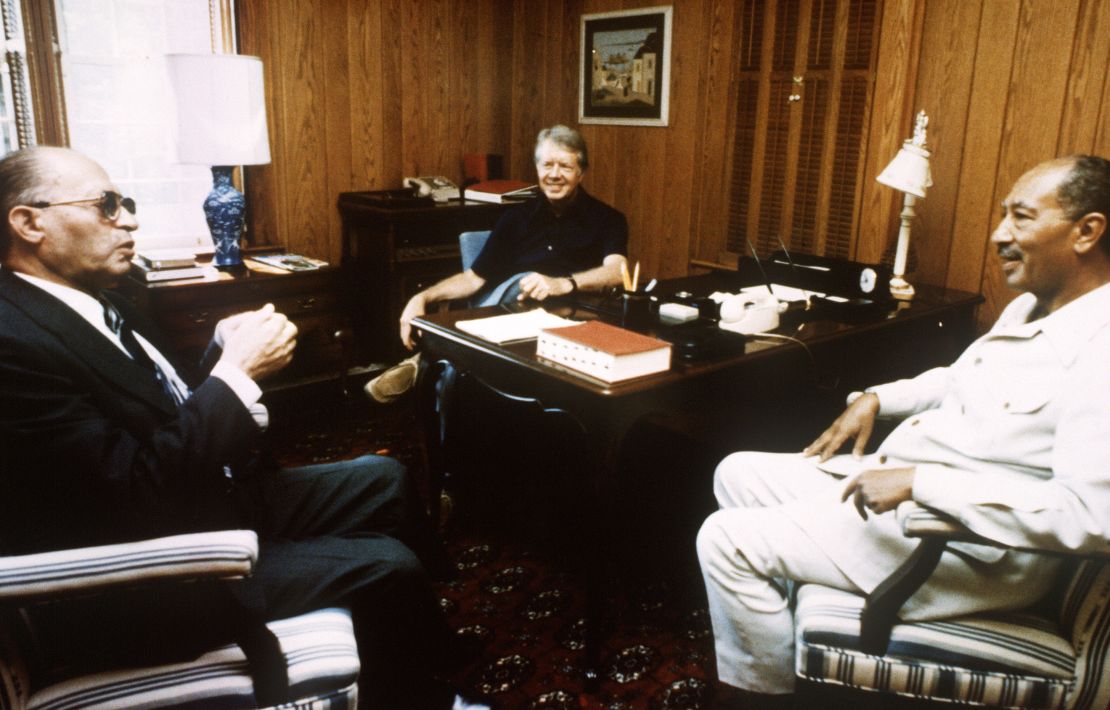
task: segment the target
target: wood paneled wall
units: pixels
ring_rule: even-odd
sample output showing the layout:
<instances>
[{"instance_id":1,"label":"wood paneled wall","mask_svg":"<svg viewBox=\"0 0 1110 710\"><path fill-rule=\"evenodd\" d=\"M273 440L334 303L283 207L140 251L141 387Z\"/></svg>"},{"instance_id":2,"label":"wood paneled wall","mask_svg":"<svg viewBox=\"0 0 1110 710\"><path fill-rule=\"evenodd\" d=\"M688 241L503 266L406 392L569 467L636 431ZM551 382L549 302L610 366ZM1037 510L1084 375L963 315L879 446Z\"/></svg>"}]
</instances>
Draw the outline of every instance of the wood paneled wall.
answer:
<instances>
[{"instance_id":1,"label":"wood paneled wall","mask_svg":"<svg viewBox=\"0 0 1110 710\"><path fill-rule=\"evenodd\" d=\"M462 154L476 153L512 154L511 118L514 44L512 3L497 0L323 0L313 3L294 0L240 0L237 6L241 53L260 56L264 60L272 164L248 169L247 179L253 243L286 243L288 248L339 261L341 229L336 203L340 191L399 188L403 176L441 174L460 181Z\"/></svg>"},{"instance_id":2,"label":"wood paneled wall","mask_svg":"<svg viewBox=\"0 0 1110 710\"><path fill-rule=\"evenodd\" d=\"M338 260L340 227L335 201L340 191L397 187L404 174L441 174L461 178L460 155L471 151L505 155L509 175L524 179L532 176L531 151L536 130L558 121L576 125L580 15L668 3L649 0L365 0L239 0L241 52L260 55L265 61L273 164L247 171L255 239ZM988 300L981 319L988 323L1013 294L1006 290L987 240L1005 193L1023 171L1043 159L1076 151L1110 155L1110 94L1106 70L1110 53L1110 4L1091 0L885 0L872 116L863 150L856 259L877 261L896 238L901 197L873 180L911 131L914 112L927 110L935 185L918 205L913 244L918 267L910 281L984 292ZM630 256L641 261L646 276L686 275L691 257L716 261L725 245L734 66L740 44L733 0L671 0L674 10L670 127L580 126L592 153L586 188L625 212L630 222Z\"/></svg>"},{"instance_id":3,"label":"wood paneled wall","mask_svg":"<svg viewBox=\"0 0 1110 710\"><path fill-rule=\"evenodd\" d=\"M1092 153L1110 157L1110 86L1106 85L1110 44L1110 4L1096 0L987 0L973 4L959 0L928 0L925 10L919 67L915 87L915 106L925 109L932 119L929 134L934 184L919 209L914 239L920 261L917 280L983 293L988 302L979 315L981 324L988 324L1015 294L1007 289L988 239L1000 215L1000 205L1015 180L1034 164L1059 155Z\"/></svg>"}]
</instances>

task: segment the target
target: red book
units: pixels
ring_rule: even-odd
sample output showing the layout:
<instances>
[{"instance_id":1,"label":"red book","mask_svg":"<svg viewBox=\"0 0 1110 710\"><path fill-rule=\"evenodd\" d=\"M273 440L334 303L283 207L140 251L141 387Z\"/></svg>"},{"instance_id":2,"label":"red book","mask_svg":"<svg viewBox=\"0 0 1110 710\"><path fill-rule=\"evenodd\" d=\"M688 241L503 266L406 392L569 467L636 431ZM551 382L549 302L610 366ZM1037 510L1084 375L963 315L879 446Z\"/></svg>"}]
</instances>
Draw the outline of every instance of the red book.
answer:
<instances>
[{"instance_id":1,"label":"red book","mask_svg":"<svg viewBox=\"0 0 1110 710\"><path fill-rule=\"evenodd\" d=\"M537 355L569 368L577 370L608 383L616 382L669 370L671 360L671 345L664 341L599 321L588 321L574 326L542 329L537 342Z\"/></svg>"}]
</instances>

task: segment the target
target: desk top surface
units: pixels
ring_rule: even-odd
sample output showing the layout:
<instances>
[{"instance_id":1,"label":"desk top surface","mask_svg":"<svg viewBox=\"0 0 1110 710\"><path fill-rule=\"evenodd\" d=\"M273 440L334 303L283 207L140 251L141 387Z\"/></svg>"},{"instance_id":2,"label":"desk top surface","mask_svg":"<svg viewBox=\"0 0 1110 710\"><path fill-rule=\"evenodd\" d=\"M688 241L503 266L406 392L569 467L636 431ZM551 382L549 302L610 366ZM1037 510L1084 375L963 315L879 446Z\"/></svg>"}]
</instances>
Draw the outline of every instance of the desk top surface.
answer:
<instances>
[{"instance_id":1,"label":"desk top surface","mask_svg":"<svg viewBox=\"0 0 1110 710\"><path fill-rule=\"evenodd\" d=\"M959 314L973 319L974 309L983 299L979 294L922 286L912 302L894 302L847 309L831 315L805 308L804 303L793 304L781 318L781 326L770 335L743 336L718 329L714 323L699 322L680 326L651 325L643 332L675 343L670 371L610 384L537 357L535 340L512 342L499 345L461 331L455 325L458 321L506 313L504 307L458 310L429 314L414 320L414 327L424 335L424 346L434 357L464 357L489 364L521 368L599 396L619 397L664 387L802 348L813 348L918 320L945 318ZM741 286L735 273L722 272L661 282L653 293L661 303L670 300L681 291L704 297L715 291L735 291ZM603 319L614 323L620 298L593 295L576 303L543 303L547 311L576 320ZM700 354L696 349L682 353L682 338L701 338L708 344Z\"/></svg>"}]
</instances>

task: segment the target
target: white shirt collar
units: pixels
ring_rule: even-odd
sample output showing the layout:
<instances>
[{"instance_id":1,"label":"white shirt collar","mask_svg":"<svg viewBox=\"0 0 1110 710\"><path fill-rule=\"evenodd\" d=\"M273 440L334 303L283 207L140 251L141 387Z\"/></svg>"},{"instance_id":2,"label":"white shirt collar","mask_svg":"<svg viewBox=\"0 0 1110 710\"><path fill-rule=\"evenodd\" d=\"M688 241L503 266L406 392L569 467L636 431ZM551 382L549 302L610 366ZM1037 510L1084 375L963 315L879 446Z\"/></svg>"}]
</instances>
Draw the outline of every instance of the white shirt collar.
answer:
<instances>
[{"instance_id":1,"label":"white shirt collar","mask_svg":"<svg viewBox=\"0 0 1110 710\"><path fill-rule=\"evenodd\" d=\"M994 334L1015 337L1032 337L1041 332L1049 340L1065 365L1073 362L1085 343L1098 331L1110 323L1110 283L1101 286L1071 301L1043 318L1030 322L1026 321L1036 304L1036 298L1030 293L1023 294L1010 303L1004 310L998 321Z\"/></svg>"}]
</instances>

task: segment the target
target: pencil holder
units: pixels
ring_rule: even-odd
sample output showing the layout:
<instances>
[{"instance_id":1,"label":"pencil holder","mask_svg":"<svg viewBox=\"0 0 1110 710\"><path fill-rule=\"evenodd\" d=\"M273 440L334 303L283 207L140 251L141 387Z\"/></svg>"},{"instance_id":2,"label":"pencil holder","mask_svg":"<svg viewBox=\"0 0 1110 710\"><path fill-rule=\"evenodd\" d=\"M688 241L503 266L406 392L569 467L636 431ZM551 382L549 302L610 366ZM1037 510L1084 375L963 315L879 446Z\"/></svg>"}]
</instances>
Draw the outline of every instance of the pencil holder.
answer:
<instances>
[{"instance_id":1,"label":"pencil holder","mask_svg":"<svg viewBox=\"0 0 1110 710\"><path fill-rule=\"evenodd\" d=\"M634 330L645 329L651 325L652 317L650 308L651 302L649 295L645 293L629 292L624 292L620 295L622 299L621 320L621 326Z\"/></svg>"}]
</instances>

